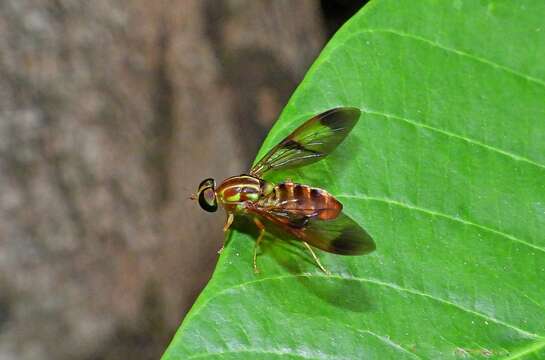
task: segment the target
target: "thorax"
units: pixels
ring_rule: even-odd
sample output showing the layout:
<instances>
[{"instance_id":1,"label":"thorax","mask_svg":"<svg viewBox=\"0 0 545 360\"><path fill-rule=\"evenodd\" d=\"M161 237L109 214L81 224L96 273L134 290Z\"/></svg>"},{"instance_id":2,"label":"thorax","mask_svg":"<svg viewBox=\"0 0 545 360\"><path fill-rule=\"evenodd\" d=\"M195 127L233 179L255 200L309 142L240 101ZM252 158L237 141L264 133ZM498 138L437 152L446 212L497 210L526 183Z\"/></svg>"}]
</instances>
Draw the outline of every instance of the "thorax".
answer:
<instances>
[{"instance_id":1,"label":"thorax","mask_svg":"<svg viewBox=\"0 0 545 360\"><path fill-rule=\"evenodd\" d=\"M274 185L264 180L248 175L241 175L228 178L221 183L217 189L217 194L219 202L229 211L239 211L243 209L243 204L248 201L253 202L257 202L262 196L266 196L273 191Z\"/></svg>"}]
</instances>

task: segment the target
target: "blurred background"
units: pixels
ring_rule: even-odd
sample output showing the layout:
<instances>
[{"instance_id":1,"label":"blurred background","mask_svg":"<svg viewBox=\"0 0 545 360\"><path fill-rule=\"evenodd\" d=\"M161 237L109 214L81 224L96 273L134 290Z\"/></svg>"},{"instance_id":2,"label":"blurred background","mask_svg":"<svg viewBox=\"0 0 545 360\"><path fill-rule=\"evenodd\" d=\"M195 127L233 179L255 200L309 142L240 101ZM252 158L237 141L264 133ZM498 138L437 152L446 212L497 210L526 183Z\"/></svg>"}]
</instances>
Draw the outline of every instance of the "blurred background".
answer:
<instances>
[{"instance_id":1,"label":"blurred background","mask_svg":"<svg viewBox=\"0 0 545 360\"><path fill-rule=\"evenodd\" d=\"M246 171L266 133L326 41L365 1L339 0L130 0L0 0L0 360L71 359L159 359L185 314L212 273L223 238L223 214L207 214L187 198L205 177L220 179Z\"/></svg>"}]
</instances>

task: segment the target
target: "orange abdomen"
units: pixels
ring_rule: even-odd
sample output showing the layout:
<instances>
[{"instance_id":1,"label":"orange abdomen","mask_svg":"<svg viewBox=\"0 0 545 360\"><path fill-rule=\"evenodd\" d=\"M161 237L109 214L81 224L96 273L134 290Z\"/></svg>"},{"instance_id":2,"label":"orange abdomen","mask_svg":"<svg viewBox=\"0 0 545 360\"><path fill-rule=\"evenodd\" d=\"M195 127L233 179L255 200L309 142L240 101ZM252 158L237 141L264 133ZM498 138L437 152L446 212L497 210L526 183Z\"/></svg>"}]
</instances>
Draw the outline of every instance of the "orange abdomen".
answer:
<instances>
[{"instance_id":1,"label":"orange abdomen","mask_svg":"<svg viewBox=\"0 0 545 360\"><path fill-rule=\"evenodd\" d=\"M323 220L328 220L335 219L342 210L342 204L326 191L322 189L316 188L301 184L288 182L278 184L274 190L275 200L277 204L284 208L291 210L297 210L306 216L316 216Z\"/></svg>"}]
</instances>

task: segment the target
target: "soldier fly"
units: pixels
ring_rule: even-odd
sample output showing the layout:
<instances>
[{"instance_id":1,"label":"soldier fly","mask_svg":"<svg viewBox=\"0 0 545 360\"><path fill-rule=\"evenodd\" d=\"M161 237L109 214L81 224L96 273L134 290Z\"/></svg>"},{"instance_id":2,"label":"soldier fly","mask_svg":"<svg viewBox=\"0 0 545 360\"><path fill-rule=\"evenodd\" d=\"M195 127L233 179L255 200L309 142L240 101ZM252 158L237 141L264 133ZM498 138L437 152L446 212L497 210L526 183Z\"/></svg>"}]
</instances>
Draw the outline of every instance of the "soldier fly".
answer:
<instances>
[{"instance_id":1,"label":"soldier fly","mask_svg":"<svg viewBox=\"0 0 545 360\"><path fill-rule=\"evenodd\" d=\"M235 216L250 216L259 230L259 235L255 243L253 255L253 269L257 273L257 251L268 226L275 226L304 244L321 270L328 273L314 252L311 246L331 253L343 255L359 255L369 253L375 249L375 243L369 234L353 220L342 211L343 205L332 195L323 189L293 182L289 180L276 184L263 179L264 175L269 175L277 170L302 166L321 160L333 151L346 137L356 124L361 114L359 108L342 107L329 110L313 117L299 127L273 148L245 174L228 178L217 187L214 180L210 178L202 181L196 194L192 196L206 212L216 212L220 203L225 210L227 217L223 230L227 231L233 222Z\"/></svg>"}]
</instances>

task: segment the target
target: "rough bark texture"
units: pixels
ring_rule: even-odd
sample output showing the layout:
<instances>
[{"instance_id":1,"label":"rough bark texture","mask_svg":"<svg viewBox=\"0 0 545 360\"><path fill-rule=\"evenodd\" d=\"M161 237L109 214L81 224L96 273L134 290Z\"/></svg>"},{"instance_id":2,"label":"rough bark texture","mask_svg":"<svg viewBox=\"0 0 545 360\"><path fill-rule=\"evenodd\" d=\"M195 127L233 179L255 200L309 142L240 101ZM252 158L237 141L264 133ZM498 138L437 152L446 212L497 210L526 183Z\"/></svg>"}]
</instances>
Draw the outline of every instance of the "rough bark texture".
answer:
<instances>
[{"instance_id":1,"label":"rough bark texture","mask_svg":"<svg viewBox=\"0 0 545 360\"><path fill-rule=\"evenodd\" d=\"M220 179L246 170L263 137L322 44L320 17L316 1L254 1L218 0L150 1L2 0L0 10L0 359L139 359L158 358L198 292L210 276L222 238L222 216L205 214L187 198L203 178L212 176Z\"/></svg>"}]
</instances>

